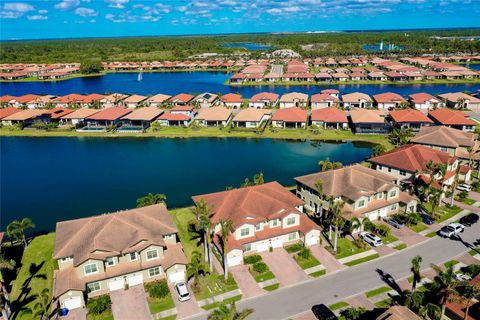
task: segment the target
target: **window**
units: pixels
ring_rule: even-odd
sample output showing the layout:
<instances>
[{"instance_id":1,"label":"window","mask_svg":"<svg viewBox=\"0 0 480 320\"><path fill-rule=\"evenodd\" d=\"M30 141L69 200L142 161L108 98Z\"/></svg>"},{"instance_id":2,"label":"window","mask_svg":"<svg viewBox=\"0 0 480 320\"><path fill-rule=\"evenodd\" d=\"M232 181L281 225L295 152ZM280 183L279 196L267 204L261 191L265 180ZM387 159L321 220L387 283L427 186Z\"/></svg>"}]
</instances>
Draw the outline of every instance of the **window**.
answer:
<instances>
[{"instance_id":1,"label":"window","mask_svg":"<svg viewBox=\"0 0 480 320\"><path fill-rule=\"evenodd\" d=\"M365 199L364 201L363 199L358 202L358 207L362 207L365 206Z\"/></svg>"},{"instance_id":2,"label":"window","mask_svg":"<svg viewBox=\"0 0 480 320\"><path fill-rule=\"evenodd\" d=\"M138 259L137 253L135 252L131 252L133 253L129 253L129 260L130 262L135 261Z\"/></svg>"},{"instance_id":3,"label":"window","mask_svg":"<svg viewBox=\"0 0 480 320\"><path fill-rule=\"evenodd\" d=\"M400 175L402 176L406 176L406 171L402 170L400 170Z\"/></svg>"},{"instance_id":4,"label":"window","mask_svg":"<svg viewBox=\"0 0 480 320\"><path fill-rule=\"evenodd\" d=\"M245 244L244 247L244 251L251 251L251 244Z\"/></svg>"},{"instance_id":5,"label":"window","mask_svg":"<svg viewBox=\"0 0 480 320\"><path fill-rule=\"evenodd\" d=\"M149 270L149 277L153 277L159 275L160 275L160 267L155 267L150 269Z\"/></svg>"},{"instance_id":6,"label":"window","mask_svg":"<svg viewBox=\"0 0 480 320\"><path fill-rule=\"evenodd\" d=\"M87 289L88 293L97 291L101 290L101 287L100 282L95 282L87 284Z\"/></svg>"},{"instance_id":7,"label":"window","mask_svg":"<svg viewBox=\"0 0 480 320\"><path fill-rule=\"evenodd\" d=\"M255 225L255 229L256 231L260 231L261 229L261 223L259 223Z\"/></svg>"},{"instance_id":8,"label":"window","mask_svg":"<svg viewBox=\"0 0 480 320\"><path fill-rule=\"evenodd\" d=\"M391 167L388 167L388 172L391 172L392 171Z\"/></svg>"},{"instance_id":9,"label":"window","mask_svg":"<svg viewBox=\"0 0 480 320\"><path fill-rule=\"evenodd\" d=\"M295 224L296 220L295 217L289 217L288 219L287 217L286 224L288 226Z\"/></svg>"},{"instance_id":10,"label":"window","mask_svg":"<svg viewBox=\"0 0 480 320\"><path fill-rule=\"evenodd\" d=\"M445 147L441 147L441 151L446 152L447 152L448 149Z\"/></svg>"},{"instance_id":11,"label":"window","mask_svg":"<svg viewBox=\"0 0 480 320\"><path fill-rule=\"evenodd\" d=\"M288 239L289 241L297 239L296 238L296 232L292 232L294 233L289 233L288 235Z\"/></svg>"},{"instance_id":12,"label":"window","mask_svg":"<svg viewBox=\"0 0 480 320\"><path fill-rule=\"evenodd\" d=\"M396 195L396 190L392 190L390 193L390 197L395 197Z\"/></svg>"},{"instance_id":13,"label":"window","mask_svg":"<svg viewBox=\"0 0 480 320\"><path fill-rule=\"evenodd\" d=\"M107 257L106 260L106 266L114 266L116 263L115 258L113 257Z\"/></svg>"},{"instance_id":14,"label":"window","mask_svg":"<svg viewBox=\"0 0 480 320\"><path fill-rule=\"evenodd\" d=\"M382 165L378 165L378 169L381 170L383 169L383 166Z\"/></svg>"},{"instance_id":15,"label":"window","mask_svg":"<svg viewBox=\"0 0 480 320\"><path fill-rule=\"evenodd\" d=\"M98 268L96 263L92 263L84 266L84 271L85 275L94 274L94 273L98 273Z\"/></svg>"},{"instance_id":16,"label":"window","mask_svg":"<svg viewBox=\"0 0 480 320\"><path fill-rule=\"evenodd\" d=\"M278 219L274 219L273 221L272 219L272 227L274 227L278 226Z\"/></svg>"},{"instance_id":17,"label":"window","mask_svg":"<svg viewBox=\"0 0 480 320\"><path fill-rule=\"evenodd\" d=\"M391 210L396 210L397 208L397 204L393 204L391 207Z\"/></svg>"},{"instance_id":18,"label":"window","mask_svg":"<svg viewBox=\"0 0 480 320\"><path fill-rule=\"evenodd\" d=\"M383 197L383 193L381 192L377 194L377 199L382 199Z\"/></svg>"},{"instance_id":19,"label":"window","mask_svg":"<svg viewBox=\"0 0 480 320\"><path fill-rule=\"evenodd\" d=\"M158 250L156 249L152 249L154 250L150 250L146 252L146 257L147 257L146 259L147 261L157 259L158 257Z\"/></svg>"},{"instance_id":20,"label":"window","mask_svg":"<svg viewBox=\"0 0 480 320\"><path fill-rule=\"evenodd\" d=\"M72 259L72 257L68 256L70 257L65 257L60 259L61 262L65 262L73 260Z\"/></svg>"},{"instance_id":21,"label":"window","mask_svg":"<svg viewBox=\"0 0 480 320\"><path fill-rule=\"evenodd\" d=\"M248 236L249 234L250 229L247 227L248 228L243 228L240 230L240 234L243 238L243 236Z\"/></svg>"}]
</instances>

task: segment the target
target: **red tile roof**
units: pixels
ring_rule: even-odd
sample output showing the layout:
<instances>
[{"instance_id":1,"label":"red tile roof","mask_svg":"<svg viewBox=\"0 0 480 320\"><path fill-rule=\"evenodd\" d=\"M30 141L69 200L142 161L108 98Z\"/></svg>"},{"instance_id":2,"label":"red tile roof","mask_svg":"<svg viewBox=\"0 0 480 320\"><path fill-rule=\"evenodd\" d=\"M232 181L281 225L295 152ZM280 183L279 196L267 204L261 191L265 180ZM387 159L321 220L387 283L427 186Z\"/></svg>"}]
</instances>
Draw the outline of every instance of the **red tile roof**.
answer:
<instances>
[{"instance_id":1,"label":"red tile roof","mask_svg":"<svg viewBox=\"0 0 480 320\"><path fill-rule=\"evenodd\" d=\"M242 102L243 100L241 95L232 93L229 93L224 95L219 99L223 102L228 103L233 103Z\"/></svg>"},{"instance_id":2,"label":"red tile roof","mask_svg":"<svg viewBox=\"0 0 480 320\"><path fill-rule=\"evenodd\" d=\"M83 98L83 102L86 103L90 103L94 101L98 101L104 98L105 96L105 95L94 93L92 94L87 95Z\"/></svg>"},{"instance_id":3,"label":"red tile roof","mask_svg":"<svg viewBox=\"0 0 480 320\"><path fill-rule=\"evenodd\" d=\"M7 103L11 101L12 99L16 99L16 97L15 96L7 95L3 95L5 96L1 96L0 99L0 103Z\"/></svg>"},{"instance_id":4,"label":"red tile roof","mask_svg":"<svg viewBox=\"0 0 480 320\"><path fill-rule=\"evenodd\" d=\"M274 93L265 92L261 92L254 95L250 98L250 102L267 101L274 102L278 100L279 96L278 94Z\"/></svg>"},{"instance_id":5,"label":"red tile roof","mask_svg":"<svg viewBox=\"0 0 480 320\"><path fill-rule=\"evenodd\" d=\"M76 94L72 93L74 94L69 94L62 97L57 97L59 98L54 99L54 102L61 103L78 102L82 102L85 97L84 95Z\"/></svg>"},{"instance_id":6,"label":"red tile roof","mask_svg":"<svg viewBox=\"0 0 480 320\"><path fill-rule=\"evenodd\" d=\"M193 99L194 99L194 96L189 94L181 93L180 93L171 98L170 101L174 102L179 101L186 103L187 103Z\"/></svg>"},{"instance_id":7,"label":"red tile roof","mask_svg":"<svg viewBox=\"0 0 480 320\"><path fill-rule=\"evenodd\" d=\"M19 103L27 103L36 99L40 96L39 95L31 94L28 94L15 98L15 102L16 101Z\"/></svg>"},{"instance_id":8,"label":"red tile roof","mask_svg":"<svg viewBox=\"0 0 480 320\"><path fill-rule=\"evenodd\" d=\"M190 111L190 112L194 110L194 107L192 106L175 106L171 108L171 111Z\"/></svg>"},{"instance_id":9,"label":"red tile roof","mask_svg":"<svg viewBox=\"0 0 480 320\"><path fill-rule=\"evenodd\" d=\"M415 93L417 94L413 94L409 95L410 100L414 103L417 104L417 103L420 104L424 103L427 101L434 100L441 101L428 93Z\"/></svg>"},{"instance_id":10,"label":"red tile roof","mask_svg":"<svg viewBox=\"0 0 480 320\"><path fill-rule=\"evenodd\" d=\"M425 114L418 110L412 109L405 109L403 110L399 110L390 112L390 115L393 120L397 123L410 122L433 123L433 121L425 115Z\"/></svg>"},{"instance_id":11,"label":"red tile roof","mask_svg":"<svg viewBox=\"0 0 480 320\"><path fill-rule=\"evenodd\" d=\"M446 108L442 108L438 109L429 111L429 116L434 119L440 123L444 125L464 125L475 126L476 124L475 122L467 118L467 114L460 111Z\"/></svg>"},{"instance_id":12,"label":"red tile roof","mask_svg":"<svg viewBox=\"0 0 480 320\"><path fill-rule=\"evenodd\" d=\"M132 112L132 110L125 107L110 107L112 108L107 108L103 110L88 117L86 118L91 120L108 121L112 121L120 118L126 115L131 112Z\"/></svg>"},{"instance_id":13,"label":"red tile roof","mask_svg":"<svg viewBox=\"0 0 480 320\"><path fill-rule=\"evenodd\" d=\"M398 102L404 102L406 101L403 97L396 93L388 92L379 94L373 96L374 100L379 103Z\"/></svg>"},{"instance_id":14,"label":"red tile roof","mask_svg":"<svg viewBox=\"0 0 480 320\"><path fill-rule=\"evenodd\" d=\"M168 111L164 113L157 119L161 120L176 121L189 121L190 119L190 117L182 113L171 113L171 111Z\"/></svg>"},{"instance_id":15,"label":"red tile roof","mask_svg":"<svg viewBox=\"0 0 480 320\"><path fill-rule=\"evenodd\" d=\"M292 107L290 108L286 108L277 110L273 116L271 121L297 122L306 122L307 118L307 111L304 110L298 107Z\"/></svg>"},{"instance_id":16,"label":"red tile roof","mask_svg":"<svg viewBox=\"0 0 480 320\"><path fill-rule=\"evenodd\" d=\"M22 111L21 110L14 107L8 107L4 108L0 108L0 119L2 119L20 111Z\"/></svg>"},{"instance_id":17,"label":"red tile roof","mask_svg":"<svg viewBox=\"0 0 480 320\"><path fill-rule=\"evenodd\" d=\"M329 123L347 123L348 121L347 122L346 112L335 107L328 107L330 108L319 109L313 110L311 114L311 120L314 121L323 121Z\"/></svg>"},{"instance_id":18,"label":"red tile roof","mask_svg":"<svg viewBox=\"0 0 480 320\"><path fill-rule=\"evenodd\" d=\"M339 102L340 100L334 96L331 95L327 93L318 93L311 96L311 101L312 103L319 102L328 101Z\"/></svg>"}]
</instances>

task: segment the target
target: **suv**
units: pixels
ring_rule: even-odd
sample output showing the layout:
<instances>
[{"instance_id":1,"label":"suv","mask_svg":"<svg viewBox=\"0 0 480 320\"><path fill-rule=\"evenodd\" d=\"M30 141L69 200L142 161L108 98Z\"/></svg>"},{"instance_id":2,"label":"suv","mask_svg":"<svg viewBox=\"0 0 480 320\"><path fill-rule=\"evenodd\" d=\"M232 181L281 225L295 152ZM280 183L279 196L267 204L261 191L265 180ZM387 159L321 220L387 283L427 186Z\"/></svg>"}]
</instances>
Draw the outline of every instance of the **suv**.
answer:
<instances>
[{"instance_id":1,"label":"suv","mask_svg":"<svg viewBox=\"0 0 480 320\"><path fill-rule=\"evenodd\" d=\"M471 213L463 217L459 220L460 223L466 226L470 226L478 222L479 218L479 216L478 215L474 213Z\"/></svg>"},{"instance_id":2,"label":"suv","mask_svg":"<svg viewBox=\"0 0 480 320\"><path fill-rule=\"evenodd\" d=\"M383 220L387 223L394 227L398 229L400 229L404 227L404 225L400 220L393 218L385 217Z\"/></svg>"},{"instance_id":3,"label":"suv","mask_svg":"<svg viewBox=\"0 0 480 320\"><path fill-rule=\"evenodd\" d=\"M338 320L337 316L325 305L323 304L317 304L319 305L314 305L311 309L311 310L317 319L322 320Z\"/></svg>"},{"instance_id":4,"label":"suv","mask_svg":"<svg viewBox=\"0 0 480 320\"><path fill-rule=\"evenodd\" d=\"M443 227L439 232L439 235L443 237L449 238L453 236L457 235L462 232L463 232L465 227L462 224L458 223L452 223L448 225Z\"/></svg>"},{"instance_id":5,"label":"suv","mask_svg":"<svg viewBox=\"0 0 480 320\"><path fill-rule=\"evenodd\" d=\"M178 296L178 300L182 302L190 300L190 294L189 294L187 286L185 282L180 282L175 284L175 288Z\"/></svg>"},{"instance_id":6,"label":"suv","mask_svg":"<svg viewBox=\"0 0 480 320\"><path fill-rule=\"evenodd\" d=\"M372 246L377 247L383 245L381 238L374 234L369 232L361 232L360 235L361 238L366 242Z\"/></svg>"},{"instance_id":7,"label":"suv","mask_svg":"<svg viewBox=\"0 0 480 320\"><path fill-rule=\"evenodd\" d=\"M470 185L465 184L461 184L457 186L457 190L469 192L473 189L472 188Z\"/></svg>"}]
</instances>

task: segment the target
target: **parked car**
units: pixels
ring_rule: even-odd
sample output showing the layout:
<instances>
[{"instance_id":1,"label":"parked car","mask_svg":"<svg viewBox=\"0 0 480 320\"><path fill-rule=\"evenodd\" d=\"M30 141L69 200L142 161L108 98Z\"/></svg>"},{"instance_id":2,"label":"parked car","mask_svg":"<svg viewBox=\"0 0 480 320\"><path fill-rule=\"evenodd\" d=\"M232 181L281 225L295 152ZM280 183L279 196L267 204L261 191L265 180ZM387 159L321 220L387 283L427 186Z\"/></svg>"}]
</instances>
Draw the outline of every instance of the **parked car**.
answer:
<instances>
[{"instance_id":1,"label":"parked car","mask_svg":"<svg viewBox=\"0 0 480 320\"><path fill-rule=\"evenodd\" d=\"M188 288L185 282L180 282L175 284L175 288L178 296L178 300L182 302L190 300L190 295L188 291Z\"/></svg>"},{"instance_id":2,"label":"parked car","mask_svg":"<svg viewBox=\"0 0 480 320\"><path fill-rule=\"evenodd\" d=\"M461 184L457 186L457 190L469 192L473 189L472 188L470 185L465 184Z\"/></svg>"},{"instance_id":3,"label":"parked car","mask_svg":"<svg viewBox=\"0 0 480 320\"><path fill-rule=\"evenodd\" d=\"M440 236L449 238L462 232L463 232L465 227L462 224L458 223L452 223L440 229L439 234Z\"/></svg>"},{"instance_id":4,"label":"parked car","mask_svg":"<svg viewBox=\"0 0 480 320\"><path fill-rule=\"evenodd\" d=\"M311 310L317 319L324 320L338 320L337 316L333 313L333 311L329 309L326 305L322 304L317 304L319 305L314 305L311 309Z\"/></svg>"},{"instance_id":5,"label":"parked car","mask_svg":"<svg viewBox=\"0 0 480 320\"><path fill-rule=\"evenodd\" d=\"M368 232L361 232L360 235L361 238L366 242L372 246L377 247L383 245L382 239L376 235L372 233Z\"/></svg>"},{"instance_id":6,"label":"parked car","mask_svg":"<svg viewBox=\"0 0 480 320\"><path fill-rule=\"evenodd\" d=\"M385 222L398 229L400 229L404 227L405 226L402 222L397 219L388 217L385 217L384 220Z\"/></svg>"},{"instance_id":7,"label":"parked car","mask_svg":"<svg viewBox=\"0 0 480 320\"><path fill-rule=\"evenodd\" d=\"M470 281L472 278L468 275L461 273L457 273L455 276L455 278L459 281Z\"/></svg>"},{"instance_id":8,"label":"parked car","mask_svg":"<svg viewBox=\"0 0 480 320\"><path fill-rule=\"evenodd\" d=\"M459 220L460 223L466 226L470 226L478 222L479 218L478 214L472 213L469 214L463 217Z\"/></svg>"},{"instance_id":9,"label":"parked car","mask_svg":"<svg viewBox=\"0 0 480 320\"><path fill-rule=\"evenodd\" d=\"M431 225L435 223L436 221L435 222L434 218L427 214L423 213L421 215L420 213L423 223L424 223L428 225Z\"/></svg>"}]
</instances>

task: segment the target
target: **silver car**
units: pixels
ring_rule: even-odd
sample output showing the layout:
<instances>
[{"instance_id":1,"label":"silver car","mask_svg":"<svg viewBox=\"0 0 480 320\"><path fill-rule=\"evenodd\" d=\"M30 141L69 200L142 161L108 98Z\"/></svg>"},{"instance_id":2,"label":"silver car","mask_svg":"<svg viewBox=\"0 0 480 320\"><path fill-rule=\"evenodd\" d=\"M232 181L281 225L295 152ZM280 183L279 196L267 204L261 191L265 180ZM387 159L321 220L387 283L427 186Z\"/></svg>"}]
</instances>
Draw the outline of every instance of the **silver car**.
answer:
<instances>
[{"instance_id":1,"label":"silver car","mask_svg":"<svg viewBox=\"0 0 480 320\"><path fill-rule=\"evenodd\" d=\"M465 228L462 224L458 223L452 223L440 229L439 234L440 236L444 237L449 238L453 236L457 235L462 232L463 232Z\"/></svg>"},{"instance_id":2,"label":"silver car","mask_svg":"<svg viewBox=\"0 0 480 320\"><path fill-rule=\"evenodd\" d=\"M383 245L382 239L376 235L372 233L363 231L365 232L363 232L360 233L360 237L366 242L372 246L377 247Z\"/></svg>"},{"instance_id":3,"label":"silver car","mask_svg":"<svg viewBox=\"0 0 480 320\"><path fill-rule=\"evenodd\" d=\"M457 186L457 190L469 192L473 189L472 188L470 185L465 184L461 184Z\"/></svg>"},{"instance_id":4,"label":"silver car","mask_svg":"<svg viewBox=\"0 0 480 320\"><path fill-rule=\"evenodd\" d=\"M394 218L386 217L384 219L385 222L398 229L400 229L404 227L404 224L398 220Z\"/></svg>"},{"instance_id":5,"label":"silver car","mask_svg":"<svg viewBox=\"0 0 480 320\"><path fill-rule=\"evenodd\" d=\"M188 291L188 288L185 282L180 282L175 284L175 288L178 296L178 300L182 302L190 300L190 295Z\"/></svg>"}]
</instances>

